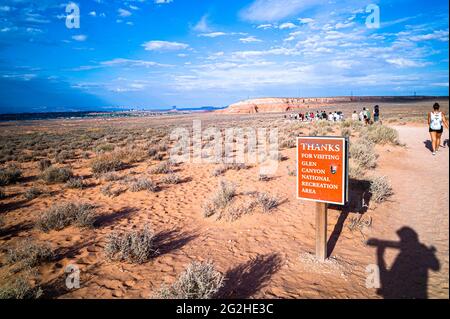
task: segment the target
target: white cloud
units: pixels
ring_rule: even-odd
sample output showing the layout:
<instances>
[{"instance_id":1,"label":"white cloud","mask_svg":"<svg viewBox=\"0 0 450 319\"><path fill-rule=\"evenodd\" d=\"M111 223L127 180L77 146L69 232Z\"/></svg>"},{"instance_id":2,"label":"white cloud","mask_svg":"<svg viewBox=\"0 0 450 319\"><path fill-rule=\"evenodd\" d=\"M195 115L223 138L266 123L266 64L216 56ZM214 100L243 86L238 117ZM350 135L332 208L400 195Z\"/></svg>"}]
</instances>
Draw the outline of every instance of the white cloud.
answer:
<instances>
[{"instance_id":1,"label":"white cloud","mask_svg":"<svg viewBox=\"0 0 450 319\"><path fill-rule=\"evenodd\" d=\"M339 69L351 69L355 64L359 64L359 63L354 61L348 60L333 60L335 61L331 61L330 64L332 66Z\"/></svg>"},{"instance_id":2,"label":"white cloud","mask_svg":"<svg viewBox=\"0 0 450 319\"><path fill-rule=\"evenodd\" d=\"M223 36L227 35L226 33L222 32L212 32L210 33L203 33L198 35L201 37L206 37L213 38L221 36Z\"/></svg>"},{"instance_id":3,"label":"white cloud","mask_svg":"<svg viewBox=\"0 0 450 319\"><path fill-rule=\"evenodd\" d=\"M260 24L262 25L258 25L257 28L258 29L264 29L264 30L272 28L274 26L271 24Z\"/></svg>"},{"instance_id":4,"label":"white cloud","mask_svg":"<svg viewBox=\"0 0 450 319\"><path fill-rule=\"evenodd\" d=\"M400 68L415 67L423 67L427 65L429 65L429 63L425 62L419 62L412 60L404 58L392 58L390 59L386 59L386 62Z\"/></svg>"},{"instance_id":5,"label":"white cloud","mask_svg":"<svg viewBox=\"0 0 450 319\"><path fill-rule=\"evenodd\" d=\"M155 0L154 3L159 4L167 4L173 2L173 0Z\"/></svg>"},{"instance_id":6,"label":"white cloud","mask_svg":"<svg viewBox=\"0 0 450 319\"><path fill-rule=\"evenodd\" d=\"M125 9L119 8L118 11L119 16L124 17L128 17L132 15L133 14L129 11Z\"/></svg>"},{"instance_id":7,"label":"white cloud","mask_svg":"<svg viewBox=\"0 0 450 319\"><path fill-rule=\"evenodd\" d=\"M437 40L444 42L448 42L449 40L449 30L436 30L432 33L413 36L409 39L416 42L422 41Z\"/></svg>"},{"instance_id":8,"label":"white cloud","mask_svg":"<svg viewBox=\"0 0 450 319\"><path fill-rule=\"evenodd\" d=\"M27 30L26 31L29 33L34 33L34 34L38 33L42 33L44 31L38 28L29 27L25 29Z\"/></svg>"},{"instance_id":9,"label":"white cloud","mask_svg":"<svg viewBox=\"0 0 450 319\"><path fill-rule=\"evenodd\" d=\"M356 24L353 22L350 22L346 23L338 23L335 25L335 29L342 29L354 26Z\"/></svg>"},{"instance_id":10,"label":"white cloud","mask_svg":"<svg viewBox=\"0 0 450 319\"><path fill-rule=\"evenodd\" d=\"M241 38L239 40L240 42L245 43L264 42L263 41L253 36L247 36L249 37Z\"/></svg>"},{"instance_id":11,"label":"white cloud","mask_svg":"<svg viewBox=\"0 0 450 319\"><path fill-rule=\"evenodd\" d=\"M118 58L106 61L103 61L98 64L94 65L80 66L69 70L74 71L87 71L97 69L104 67L123 67L127 68L138 67L143 67L147 68L152 67L171 67L172 65L158 63L153 61L139 60L121 58Z\"/></svg>"},{"instance_id":12,"label":"white cloud","mask_svg":"<svg viewBox=\"0 0 450 319\"><path fill-rule=\"evenodd\" d=\"M0 6L0 11L3 12L7 12L11 11L11 7L7 6Z\"/></svg>"},{"instance_id":13,"label":"white cloud","mask_svg":"<svg viewBox=\"0 0 450 319\"><path fill-rule=\"evenodd\" d=\"M34 13L28 12L27 11L25 21L35 23L50 23L50 20L49 20L42 15L38 13Z\"/></svg>"},{"instance_id":14,"label":"white cloud","mask_svg":"<svg viewBox=\"0 0 450 319\"><path fill-rule=\"evenodd\" d=\"M97 15L96 11L92 11L88 13L90 14L89 15L94 17L98 16Z\"/></svg>"},{"instance_id":15,"label":"white cloud","mask_svg":"<svg viewBox=\"0 0 450 319\"><path fill-rule=\"evenodd\" d=\"M307 24L315 22L315 20L311 18L298 18L298 21L303 24Z\"/></svg>"},{"instance_id":16,"label":"white cloud","mask_svg":"<svg viewBox=\"0 0 450 319\"><path fill-rule=\"evenodd\" d=\"M29 81L37 77L37 74L33 74L29 73L31 74L5 74L1 76L4 78L8 78L21 80L25 81Z\"/></svg>"},{"instance_id":17,"label":"white cloud","mask_svg":"<svg viewBox=\"0 0 450 319\"><path fill-rule=\"evenodd\" d=\"M274 49L264 50L242 51L236 51L232 53L232 57L236 59L244 59L257 57L273 55L290 56L295 56L300 55L299 51L295 49L285 48L272 48Z\"/></svg>"},{"instance_id":18,"label":"white cloud","mask_svg":"<svg viewBox=\"0 0 450 319\"><path fill-rule=\"evenodd\" d=\"M76 36L72 36L72 39L79 42L83 42L87 40L87 36L85 35L74 35Z\"/></svg>"},{"instance_id":19,"label":"white cloud","mask_svg":"<svg viewBox=\"0 0 450 319\"><path fill-rule=\"evenodd\" d=\"M171 66L166 64L162 64L152 61L141 60L127 59L121 58L117 58L115 59L101 62L100 64L104 66L118 66L135 67L137 66L148 67L156 66L163 67Z\"/></svg>"},{"instance_id":20,"label":"white cloud","mask_svg":"<svg viewBox=\"0 0 450 319\"><path fill-rule=\"evenodd\" d=\"M211 31L211 29L209 26L208 17L207 13L206 15L203 15L199 22L193 27L193 29L194 31L206 33Z\"/></svg>"},{"instance_id":21,"label":"white cloud","mask_svg":"<svg viewBox=\"0 0 450 319\"><path fill-rule=\"evenodd\" d=\"M162 41L149 41L141 45L148 51L171 51L187 49L189 46L188 44L176 42Z\"/></svg>"},{"instance_id":22,"label":"white cloud","mask_svg":"<svg viewBox=\"0 0 450 319\"><path fill-rule=\"evenodd\" d=\"M296 25L290 22L286 22L288 23L284 23L279 26L280 31L281 30L286 29L291 29L296 28Z\"/></svg>"},{"instance_id":23,"label":"white cloud","mask_svg":"<svg viewBox=\"0 0 450 319\"><path fill-rule=\"evenodd\" d=\"M251 21L278 21L284 18L292 16L304 10L316 5L327 4L329 0L255 0L252 4L241 12L241 17L246 20Z\"/></svg>"}]
</instances>

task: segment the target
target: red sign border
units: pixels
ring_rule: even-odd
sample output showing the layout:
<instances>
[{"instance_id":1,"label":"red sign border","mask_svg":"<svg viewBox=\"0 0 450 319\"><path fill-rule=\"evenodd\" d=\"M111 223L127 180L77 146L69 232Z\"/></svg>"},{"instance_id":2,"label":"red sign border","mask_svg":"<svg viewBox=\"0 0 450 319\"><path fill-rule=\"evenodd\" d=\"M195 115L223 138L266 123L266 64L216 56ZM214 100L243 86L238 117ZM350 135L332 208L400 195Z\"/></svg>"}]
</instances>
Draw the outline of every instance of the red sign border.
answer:
<instances>
[{"instance_id":1,"label":"red sign border","mask_svg":"<svg viewBox=\"0 0 450 319\"><path fill-rule=\"evenodd\" d=\"M296 168L297 172L296 185L296 193L297 199L315 202L325 203L339 205L345 205L348 201L348 164L349 140L347 137L337 136L302 136L296 138ZM346 151L343 152L342 165L344 168L342 193L342 197L343 201L341 202L332 202L307 198L299 197L299 176L298 167L299 167L298 163L299 157L298 159L299 151L299 139L322 139L343 140L343 144Z\"/></svg>"}]
</instances>

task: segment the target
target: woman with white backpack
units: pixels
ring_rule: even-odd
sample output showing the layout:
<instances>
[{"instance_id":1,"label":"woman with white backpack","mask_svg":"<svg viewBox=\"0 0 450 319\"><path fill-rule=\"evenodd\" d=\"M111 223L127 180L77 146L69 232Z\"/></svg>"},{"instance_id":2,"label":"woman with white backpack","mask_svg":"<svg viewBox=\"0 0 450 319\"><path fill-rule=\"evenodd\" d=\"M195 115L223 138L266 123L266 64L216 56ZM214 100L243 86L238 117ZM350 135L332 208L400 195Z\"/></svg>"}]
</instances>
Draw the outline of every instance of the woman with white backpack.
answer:
<instances>
[{"instance_id":1,"label":"woman with white backpack","mask_svg":"<svg viewBox=\"0 0 450 319\"><path fill-rule=\"evenodd\" d=\"M429 130L431 138L432 146L432 154L435 155L439 148L441 141L441 137L443 132L444 124L447 129L449 128L447 120L443 112L439 111L440 106L437 102L433 106L433 112L428 113L428 118Z\"/></svg>"}]
</instances>

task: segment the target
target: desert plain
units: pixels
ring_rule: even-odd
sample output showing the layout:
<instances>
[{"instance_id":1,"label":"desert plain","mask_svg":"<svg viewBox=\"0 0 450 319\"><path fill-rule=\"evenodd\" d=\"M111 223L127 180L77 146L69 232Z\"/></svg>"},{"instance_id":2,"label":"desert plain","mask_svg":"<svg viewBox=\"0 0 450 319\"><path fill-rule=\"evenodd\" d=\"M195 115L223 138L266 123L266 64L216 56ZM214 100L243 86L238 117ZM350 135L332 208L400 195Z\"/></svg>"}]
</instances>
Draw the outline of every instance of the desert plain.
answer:
<instances>
[{"instance_id":1,"label":"desert plain","mask_svg":"<svg viewBox=\"0 0 450 319\"><path fill-rule=\"evenodd\" d=\"M163 287L172 285L191 262L210 262L223 279L213 298L391 298L414 297L449 298L449 134L445 128L440 149L436 156L431 155L426 115L432 108L430 100L407 103L380 103L382 124L367 126L353 121L304 123L284 117L289 113L229 114L209 112L155 117L49 120L0 123L0 155L2 174L0 190L0 292L4 297L77 298L159 298ZM296 194L296 160L295 137L309 135L349 136L350 141L350 169L349 202L346 206L330 206L328 212L328 260L321 264L314 259L315 231L314 203L298 200ZM192 129L193 120L200 120L203 128L215 127L221 130L237 127L278 128L280 152L277 171L269 176L262 176L256 164L192 163L173 163L168 156L175 142L169 135L176 128ZM115 237L150 229L152 248L136 256L117 253L111 242ZM85 212L70 222L55 220L48 215L71 205ZM349 103L316 109L341 110L348 119L353 111L372 106L366 103ZM370 280L374 265L386 269L380 289ZM68 269L77 269L79 276L79 287L67 286ZM398 243L384 249L381 257L385 265L380 265L379 250L369 241ZM443 112L448 115L448 99L439 101ZM222 193L222 203L215 203Z\"/></svg>"}]
</instances>

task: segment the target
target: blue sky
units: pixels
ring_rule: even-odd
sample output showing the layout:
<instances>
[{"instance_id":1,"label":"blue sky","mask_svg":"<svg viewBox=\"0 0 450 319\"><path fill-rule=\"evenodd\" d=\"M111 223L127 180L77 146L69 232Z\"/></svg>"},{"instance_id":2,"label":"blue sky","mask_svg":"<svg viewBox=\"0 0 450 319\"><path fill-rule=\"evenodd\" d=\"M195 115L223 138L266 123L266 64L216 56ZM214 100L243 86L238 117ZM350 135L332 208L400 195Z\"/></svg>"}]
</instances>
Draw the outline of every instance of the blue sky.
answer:
<instances>
[{"instance_id":1,"label":"blue sky","mask_svg":"<svg viewBox=\"0 0 450 319\"><path fill-rule=\"evenodd\" d=\"M100 109L107 107L148 108L224 106L242 99L267 96L320 96L353 95L411 95L415 92L425 95L448 95L449 72L448 59L449 30L448 1L393 0L389 1L342 0L129 0L85 0L74 2L80 8L80 28L66 28L66 1L46 0L0 0L0 113ZM369 14L365 9L371 3L380 8L380 28L369 28L365 22Z\"/></svg>"}]
</instances>

